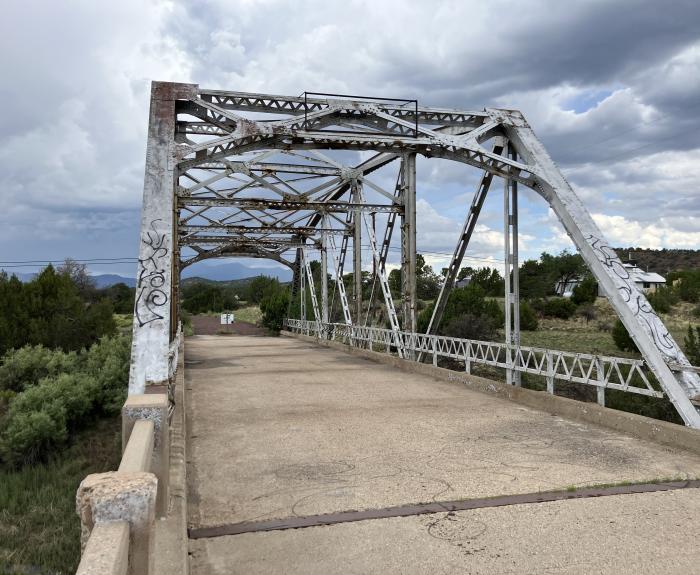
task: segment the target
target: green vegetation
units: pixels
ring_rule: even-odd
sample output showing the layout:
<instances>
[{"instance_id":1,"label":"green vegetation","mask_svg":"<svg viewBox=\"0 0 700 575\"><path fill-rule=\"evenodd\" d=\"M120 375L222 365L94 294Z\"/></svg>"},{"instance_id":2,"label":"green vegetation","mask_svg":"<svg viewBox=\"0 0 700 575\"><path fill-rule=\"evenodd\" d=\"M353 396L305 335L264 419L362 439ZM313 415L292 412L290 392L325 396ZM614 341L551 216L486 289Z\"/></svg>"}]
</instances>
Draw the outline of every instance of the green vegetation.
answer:
<instances>
[{"instance_id":1,"label":"green vegetation","mask_svg":"<svg viewBox=\"0 0 700 575\"><path fill-rule=\"evenodd\" d=\"M209 282L192 282L184 285L182 289L182 309L193 314L199 314L209 312L217 312L232 311L238 308L239 304L239 289L232 286Z\"/></svg>"},{"instance_id":2,"label":"green vegetation","mask_svg":"<svg viewBox=\"0 0 700 575\"><path fill-rule=\"evenodd\" d=\"M81 349L95 343L100 337L115 333L116 325L113 316L112 302L106 297L97 301L86 300L78 286L67 272L57 272L52 266L48 266L33 281L23 284L13 275L10 279L4 272L0 274L0 354L25 345L41 345L51 348L58 348L68 351Z\"/></svg>"},{"instance_id":3,"label":"green vegetation","mask_svg":"<svg viewBox=\"0 0 700 575\"><path fill-rule=\"evenodd\" d=\"M87 474L116 468L120 454L119 425L115 418L126 396L130 356L130 339L133 290L123 285L97 290L83 266L69 260L57 270L49 266L27 284L0 274L0 573L70 573L75 571L79 558L80 524L75 512L75 494L79 483Z\"/></svg>"},{"instance_id":4,"label":"green vegetation","mask_svg":"<svg viewBox=\"0 0 700 575\"><path fill-rule=\"evenodd\" d=\"M692 365L700 366L700 327L694 327L688 326L687 336L684 339L684 345L687 356Z\"/></svg>"},{"instance_id":5,"label":"green vegetation","mask_svg":"<svg viewBox=\"0 0 700 575\"><path fill-rule=\"evenodd\" d=\"M0 459L5 466L16 467L46 459L49 454L65 446L76 432L94 422L100 417L118 413L126 395L130 356L129 337L116 336L103 339L86 351L79 353L47 349L41 346L27 347L11 351L3 357L0 367L0 389L6 399L5 406L0 415Z\"/></svg>"},{"instance_id":6,"label":"green vegetation","mask_svg":"<svg viewBox=\"0 0 700 575\"><path fill-rule=\"evenodd\" d=\"M80 555L80 523L75 511L75 495L79 484L86 475L117 469L120 457L120 426L117 418L104 418L93 427L78 434L75 441L66 451L54 454L45 462L26 466L20 469L0 469L0 573L35 573L68 574L76 571Z\"/></svg>"}]
</instances>

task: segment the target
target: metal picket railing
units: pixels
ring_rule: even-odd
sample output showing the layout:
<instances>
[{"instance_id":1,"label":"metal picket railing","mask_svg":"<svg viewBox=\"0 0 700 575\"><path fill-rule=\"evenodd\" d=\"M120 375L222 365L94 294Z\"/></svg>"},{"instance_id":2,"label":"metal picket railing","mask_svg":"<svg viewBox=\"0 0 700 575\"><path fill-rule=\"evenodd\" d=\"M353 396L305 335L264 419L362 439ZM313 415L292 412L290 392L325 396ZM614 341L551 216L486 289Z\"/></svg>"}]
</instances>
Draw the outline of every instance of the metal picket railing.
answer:
<instances>
[{"instance_id":1,"label":"metal picket railing","mask_svg":"<svg viewBox=\"0 0 700 575\"><path fill-rule=\"evenodd\" d=\"M389 353L401 349L406 359L417 358L420 354L431 358L435 366L440 358L447 358L464 363L465 372L470 373L473 364L489 366L545 377L548 393L554 393L555 380L594 386L598 391L598 402L604 405L604 393L607 388L658 398L666 395L651 383L655 380L643 360L512 345L501 343L391 330L380 328L333 323L321 324L316 322L297 319L287 319L284 326L292 332L340 342L356 347Z\"/></svg>"}]
</instances>

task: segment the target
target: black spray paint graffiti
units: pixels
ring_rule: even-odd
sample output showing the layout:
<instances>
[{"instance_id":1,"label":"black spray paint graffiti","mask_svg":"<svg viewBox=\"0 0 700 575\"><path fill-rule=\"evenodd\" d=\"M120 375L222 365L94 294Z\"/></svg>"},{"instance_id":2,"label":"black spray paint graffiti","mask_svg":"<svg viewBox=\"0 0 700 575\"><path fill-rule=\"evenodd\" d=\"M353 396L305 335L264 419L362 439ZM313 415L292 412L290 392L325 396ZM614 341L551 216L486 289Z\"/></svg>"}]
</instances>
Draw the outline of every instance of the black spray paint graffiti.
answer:
<instances>
[{"instance_id":1,"label":"black spray paint graffiti","mask_svg":"<svg viewBox=\"0 0 700 575\"><path fill-rule=\"evenodd\" d=\"M161 309L168 304L169 298L168 294L161 289L165 284L166 276L166 266L169 250L164 246L165 240L165 235L159 233L154 225L161 220L157 219L150 222L151 231L147 231L141 239L146 248L146 257L139 259L139 271L137 281L137 293L135 305L135 316L140 327L165 317Z\"/></svg>"},{"instance_id":2,"label":"black spray paint graffiti","mask_svg":"<svg viewBox=\"0 0 700 575\"><path fill-rule=\"evenodd\" d=\"M646 299L637 288L628 270L624 266L613 250L599 238L589 234L585 239L593 249L599 261L610 270L617 279L618 290L624 300L633 311L645 330L652 338L661 352L673 358L678 358L678 349L669 332Z\"/></svg>"}]
</instances>

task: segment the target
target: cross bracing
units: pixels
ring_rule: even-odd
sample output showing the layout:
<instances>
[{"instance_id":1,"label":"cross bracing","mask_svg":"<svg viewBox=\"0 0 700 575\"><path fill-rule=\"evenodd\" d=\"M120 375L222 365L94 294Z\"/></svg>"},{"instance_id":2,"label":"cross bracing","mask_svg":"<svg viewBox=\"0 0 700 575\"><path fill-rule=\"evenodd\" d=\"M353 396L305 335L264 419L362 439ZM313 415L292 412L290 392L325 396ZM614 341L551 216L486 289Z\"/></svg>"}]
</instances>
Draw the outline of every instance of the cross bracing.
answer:
<instances>
[{"instance_id":1,"label":"cross bracing","mask_svg":"<svg viewBox=\"0 0 700 575\"><path fill-rule=\"evenodd\" d=\"M373 298L379 299L401 349L404 337L415 337L416 193L416 155L451 160L482 170L482 182L456 247L436 310L443 307L465 253L485 196L494 177L503 181L506 236L505 255L509 292L506 296L507 309L517 319L518 285L517 187L526 186L540 195L554 211L643 355L645 365L688 425L700 428L700 416L693 402L700 396L700 378L632 279L521 113L515 110L489 109L470 111L423 107L414 101L307 94L295 97L202 89L190 84L154 83L152 93L134 334L131 390L141 390L147 381L159 382L168 378L163 358L177 325L177 291L179 272L184 266L213 257L243 256L273 259L294 269L297 297L310 250L318 250L322 268L318 322L328 323L327 257L331 255L337 276L351 270L354 285L343 286L343 313L348 312L346 325L360 326L371 315L362 302L363 245L371 245L375 288ZM401 293L395 310L392 296L382 279L394 229L401 245ZM515 365L523 359L516 320L504 348L507 365ZM419 358L428 350L407 344L408 357ZM520 371L509 368L508 380L517 386ZM435 334L440 322L439 313L431 322L430 332Z\"/></svg>"}]
</instances>

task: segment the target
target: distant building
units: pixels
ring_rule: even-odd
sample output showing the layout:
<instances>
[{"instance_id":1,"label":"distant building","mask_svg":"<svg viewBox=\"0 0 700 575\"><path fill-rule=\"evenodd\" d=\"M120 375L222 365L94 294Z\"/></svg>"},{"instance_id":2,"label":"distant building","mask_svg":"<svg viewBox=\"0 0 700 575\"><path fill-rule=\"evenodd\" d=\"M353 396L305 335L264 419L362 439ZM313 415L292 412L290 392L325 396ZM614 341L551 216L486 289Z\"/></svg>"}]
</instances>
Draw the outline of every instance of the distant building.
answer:
<instances>
[{"instance_id":1,"label":"distant building","mask_svg":"<svg viewBox=\"0 0 700 575\"><path fill-rule=\"evenodd\" d=\"M657 273L644 271L643 269L639 268L634 260L629 260L623 263L624 266L633 280L638 289L644 292L654 292L660 287L665 287L666 283L665 278ZM573 294L573 289L581 283L583 278L579 277L575 277L566 282L558 282L555 289L557 294L565 297L569 297ZM598 295L603 295L599 287Z\"/></svg>"}]
</instances>

